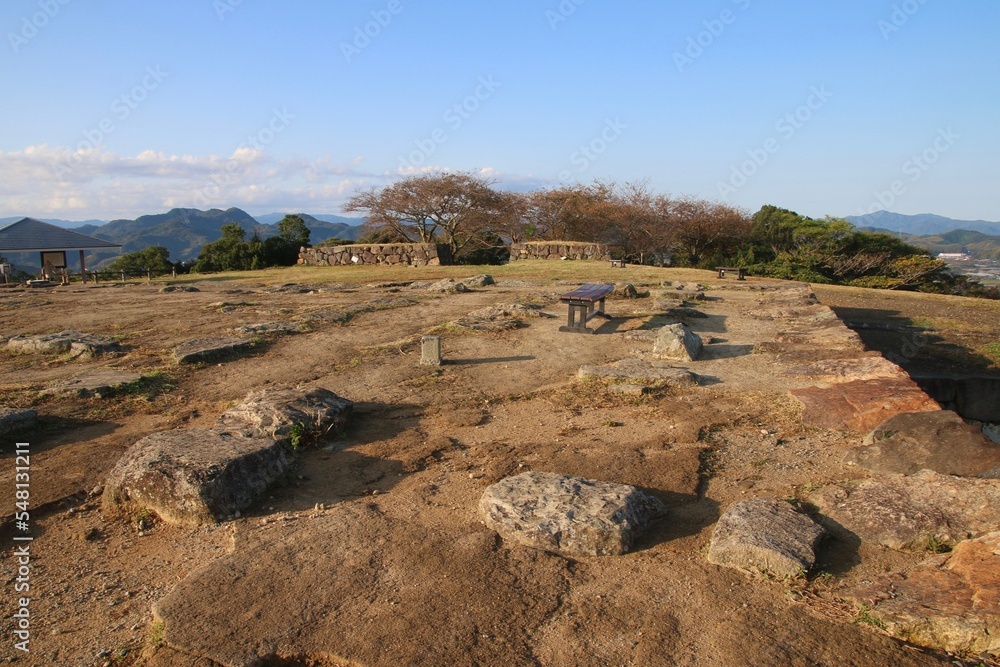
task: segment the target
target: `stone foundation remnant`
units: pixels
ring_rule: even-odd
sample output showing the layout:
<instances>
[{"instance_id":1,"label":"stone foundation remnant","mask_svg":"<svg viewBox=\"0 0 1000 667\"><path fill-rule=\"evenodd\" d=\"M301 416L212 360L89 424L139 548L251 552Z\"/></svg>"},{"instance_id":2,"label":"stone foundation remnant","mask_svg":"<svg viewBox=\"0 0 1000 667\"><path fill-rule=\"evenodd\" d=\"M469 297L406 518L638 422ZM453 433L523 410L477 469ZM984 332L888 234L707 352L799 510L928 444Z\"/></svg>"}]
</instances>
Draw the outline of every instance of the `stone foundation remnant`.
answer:
<instances>
[{"instance_id":1,"label":"stone foundation remnant","mask_svg":"<svg viewBox=\"0 0 1000 667\"><path fill-rule=\"evenodd\" d=\"M361 265L375 265L379 264L421 266L451 265L453 262L450 247L444 244L396 243L392 244L357 244L337 246L300 248L298 264L313 266Z\"/></svg>"}]
</instances>

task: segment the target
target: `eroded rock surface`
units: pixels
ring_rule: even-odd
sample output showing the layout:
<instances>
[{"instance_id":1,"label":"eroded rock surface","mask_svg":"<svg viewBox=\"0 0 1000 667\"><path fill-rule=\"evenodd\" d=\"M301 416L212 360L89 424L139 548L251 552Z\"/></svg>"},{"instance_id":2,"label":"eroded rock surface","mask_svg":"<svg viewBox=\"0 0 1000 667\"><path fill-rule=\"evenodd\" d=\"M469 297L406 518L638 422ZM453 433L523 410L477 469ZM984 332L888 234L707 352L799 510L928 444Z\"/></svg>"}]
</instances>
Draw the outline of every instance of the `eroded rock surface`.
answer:
<instances>
[{"instance_id":1,"label":"eroded rock surface","mask_svg":"<svg viewBox=\"0 0 1000 667\"><path fill-rule=\"evenodd\" d=\"M30 409L0 408L0 435L3 435L33 427L37 421L37 411Z\"/></svg>"},{"instance_id":2,"label":"eroded rock surface","mask_svg":"<svg viewBox=\"0 0 1000 667\"><path fill-rule=\"evenodd\" d=\"M827 532L809 517L796 511L787 501L773 499L755 498L736 502L721 517L714 530L708 557L709 561L715 564L743 569L752 572L762 572L778 577L797 577L811 569L815 562L815 548Z\"/></svg>"},{"instance_id":3,"label":"eroded rock surface","mask_svg":"<svg viewBox=\"0 0 1000 667\"><path fill-rule=\"evenodd\" d=\"M977 537L995 530L1000 526L1000 480L955 477L925 470L910 476L894 475L874 478L855 484L836 485L824 488L812 496L811 501L820 507L821 512L864 540L897 549L925 549L931 540L948 543Z\"/></svg>"},{"instance_id":4,"label":"eroded rock surface","mask_svg":"<svg viewBox=\"0 0 1000 667\"><path fill-rule=\"evenodd\" d=\"M155 433L140 440L129 449L108 475L103 494L104 507L112 511L123 505L151 508L165 521L178 524L199 525L220 521L249 506L270 485L287 472L288 464L284 441L222 428L209 429L181 429Z\"/></svg>"},{"instance_id":5,"label":"eroded rock surface","mask_svg":"<svg viewBox=\"0 0 1000 667\"><path fill-rule=\"evenodd\" d=\"M29 336L14 336L8 340L7 345L10 350L20 353L30 353L39 352L43 353L68 354L75 358L79 357L84 358L103 355L114 356L123 354L124 350L118 342L111 338L92 334L86 334L71 330L67 330L58 333Z\"/></svg>"},{"instance_id":6,"label":"eroded rock surface","mask_svg":"<svg viewBox=\"0 0 1000 667\"><path fill-rule=\"evenodd\" d=\"M267 389L251 392L241 404L223 413L217 423L220 427L234 429L250 429L254 434L275 439L286 439L298 424L305 434L322 435L332 431L340 431L348 424L354 403L322 387L308 390L288 389Z\"/></svg>"},{"instance_id":7,"label":"eroded rock surface","mask_svg":"<svg viewBox=\"0 0 1000 667\"><path fill-rule=\"evenodd\" d=\"M940 410L931 412L903 413L892 417L880 425L865 438L863 445L849 452L847 462L881 474L913 474L924 469L950 475L1000 478L1000 446L985 436L982 428L965 423L959 415L951 411Z\"/></svg>"},{"instance_id":8,"label":"eroded rock surface","mask_svg":"<svg viewBox=\"0 0 1000 667\"><path fill-rule=\"evenodd\" d=\"M660 384L672 386L691 386L696 384L696 376L688 370L676 367L664 362L648 361L637 359L624 359L611 364L598 366L588 365L582 366L577 373L580 378L587 378L591 377L631 381L647 384Z\"/></svg>"},{"instance_id":9,"label":"eroded rock surface","mask_svg":"<svg viewBox=\"0 0 1000 667\"><path fill-rule=\"evenodd\" d=\"M251 342L247 340L238 338L201 338L188 341L175 348L173 355L176 362L180 364L205 362L214 360L251 349Z\"/></svg>"},{"instance_id":10,"label":"eroded rock surface","mask_svg":"<svg viewBox=\"0 0 1000 667\"><path fill-rule=\"evenodd\" d=\"M940 406L907 377L859 380L834 384L828 387L809 387L791 390L790 394L804 406L802 420L804 424L836 430L853 430L867 433L890 417L903 412L922 412L940 410Z\"/></svg>"},{"instance_id":11,"label":"eroded rock surface","mask_svg":"<svg viewBox=\"0 0 1000 667\"><path fill-rule=\"evenodd\" d=\"M101 369L81 374L60 382L55 383L51 388L52 392L57 394L78 396L83 398L96 397L105 398L124 386L140 380L142 376L140 374L109 369Z\"/></svg>"},{"instance_id":12,"label":"eroded rock surface","mask_svg":"<svg viewBox=\"0 0 1000 667\"><path fill-rule=\"evenodd\" d=\"M870 607L870 614L884 623L887 632L898 639L922 646L969 654L987 652L1000 655L1000 532L993 532L977 539L960 542L950 554L929 559L907 571L889 574L871 585L862 587L851 594L855 601Z\"/></svg>"},{"instance_id":13,"label":"eroded rock surface","mask_svg":"<svg viewBox=\"0 0 1000 667\"><path fill-rule=\"evenodd\" d=\"M632 486L549 473L531 471L505 479L487 488L480 501L479 506L488 526L498 532L503 538L523 545L572 557L620 555L629 551L639 533L654 519L666 513L666 508L658 499Z\"/></svg>"}]
</instances>

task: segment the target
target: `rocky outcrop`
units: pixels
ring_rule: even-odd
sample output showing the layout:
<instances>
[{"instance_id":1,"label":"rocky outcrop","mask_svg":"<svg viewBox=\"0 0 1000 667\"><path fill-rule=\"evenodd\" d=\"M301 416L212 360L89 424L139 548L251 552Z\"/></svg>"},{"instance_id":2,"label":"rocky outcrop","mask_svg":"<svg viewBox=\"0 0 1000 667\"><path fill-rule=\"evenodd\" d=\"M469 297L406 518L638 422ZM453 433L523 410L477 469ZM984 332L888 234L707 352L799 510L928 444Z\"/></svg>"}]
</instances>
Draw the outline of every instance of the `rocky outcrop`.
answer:
<instances>
[{"instance_id":1,"label":"rocky outcrop","mask_svg":"<svg viewBox=\"0 0 1000 667\"><path fill-rule=\"evenodd\" d=\"M599 244L580 242L552 241L544 241L540 242L513 243L510 250L510 261L540 259L602 260L606 261L610 259L610 252L607 246Z\"/></svg>"},{"instance_id":2,"label":"rocky outcrop","mask_svg":"<svg viewBox=\"0 0 1000 667\"><path fill-rule=\"evenodd\" d=\"M824 488L810 498L823 514L865 541L879 544L895 549L926 549L930 543L952 543L969 538L974 538L996 530L1000 523L1000 480L955 477L925 470L911 476L894 475L874 478L858 483L847 483Z\"/></svg>"},{"instance_id":3,"label":"rocky outcrop","mask_svg":"<svg viewBox=\"0 0 1000 667\"><path fill-rule=\"evenodd\" d=\"M982 428L965 423L960 416L951 411L940 410L931 412L903 413L886 420L865 438L863 445L848 453L847 462L881 474L913 474L923 469L950 475L1000 478L1000 446L985 436Z\"/></svg>"},{"instance_id":4,"label":"rocky outcrop","mask_svg":"<svg viewBox=\"0 0 1000 667\"><path fill-rule=\"evenodd\" d=\"M314 266L358 265L374 265L378 264L424 266L448 265L453 264L450 247L443 244L395 243L393 244L358 244L337 246L302 248L299 254L298 264Z\"/></svg>"},{"instance_id":5,"label":"rocky outcrop","mask_svg":"<svg viewBox=\"0 0 1000 667\"><path fill-rule=\"evenodd\" d=\"M112 470L105 483L103 506L112 512L122 506L143 507L151 509L166 522L197 526L221 521L250 505L264 490L287 472L288 462L283 441L222 428L209 429L180 429L152 434L134 444Z\"/></svg>"},{"instance_id":6,"label":"rocky outcrop","mask_svg":"<svg viewBox=\"0 0 1000 667\"><path fill-rule=\"evenodd\" d=\"M905 572L892 573L851 593L850 597L869 608L869 615L879 620L890 635L913 644L963 654L1000 653L1000 532L993 532L977 539L960 542L950 554L932 558Z\"/></svg>"},{"instance_id":7,"label":"rocky outcrop","mask_svg":"<svg viewBox=\"0 0 1000 667\"><path fill-rule=\"evenodd\" d=\"M703 346L702 339L684 324L678 323L664 326L658 332L655 339L653 349L653 356L658 359L688 362L696 360L701 352Z\"/></svg>"},{"instance_id":8,"label":"rocky outcrop","mask_svg":"<svg viewBox=\"0 0 1000 667\"><path fill-rule=\"evenodd\" d=\"M636 538L651 521L665 513L666 509L658 499L632 486L541 472L527 472L501 481L487 488L478 505L488 527L497 531L505 540L571 557L620 555L630 551Z\"/></svg>"},{"instance_id":9,"label":"rocky outcrop","mask_svg":"<svg viewBox=\"0 0 1000 667\"><path fill-rule=\"evenodd\" d=\"M708 557L711 563L779 577L795 577L805 574L816 563L815 548L827 532L809 517L796 511L790 504L782 500L755 498L734 503L719 520L714 530Z\"/></svg>"},{"instance_id":10,"label":"rocky outcrop","mask_svg":"<svg viewBox=\"0 0 1000 667\"><path fill-rule=\"evenodd\" d=\"M116 356L124 354L124 350L118 342L111 338L92 334L86 334L71 330L67 330L58 333L29 336L14 336L7 341L7 346L11 351L19 353L36 353L68 354L74 358L86 358L103 355L110 356Z\"/></svg>"}]
</instances>

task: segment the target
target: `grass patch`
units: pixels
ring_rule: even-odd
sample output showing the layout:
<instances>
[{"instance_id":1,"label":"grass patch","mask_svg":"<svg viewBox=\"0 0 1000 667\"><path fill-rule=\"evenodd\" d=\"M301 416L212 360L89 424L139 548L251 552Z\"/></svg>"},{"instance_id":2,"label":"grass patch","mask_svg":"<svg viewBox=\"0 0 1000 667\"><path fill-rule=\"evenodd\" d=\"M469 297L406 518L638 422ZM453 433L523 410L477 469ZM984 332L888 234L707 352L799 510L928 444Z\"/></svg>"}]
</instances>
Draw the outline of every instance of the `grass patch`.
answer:
<instances>
[{"instance_id":1,"label":"grass patch","mask_svg":"<svg viewBox=\"0 0 1000 667\"><path fill-rule=\"evenodd\" d=\"M884 631L888 630L886 624L879 618L871 613L871 608L864 604L861 604L859 608L854 622L857 623L869 625L880 630Z\"/></svg>"},{"instance_id":2,"label":"grass patch","mask_svg":"<svg viewBox=\"0 0 1000 667\"><path fill-rule=\"evenodd\" d=\"M995 365L1000 365L1000 342L994 342L982 346L978 351Z\"/></svg>"}]
</instances>

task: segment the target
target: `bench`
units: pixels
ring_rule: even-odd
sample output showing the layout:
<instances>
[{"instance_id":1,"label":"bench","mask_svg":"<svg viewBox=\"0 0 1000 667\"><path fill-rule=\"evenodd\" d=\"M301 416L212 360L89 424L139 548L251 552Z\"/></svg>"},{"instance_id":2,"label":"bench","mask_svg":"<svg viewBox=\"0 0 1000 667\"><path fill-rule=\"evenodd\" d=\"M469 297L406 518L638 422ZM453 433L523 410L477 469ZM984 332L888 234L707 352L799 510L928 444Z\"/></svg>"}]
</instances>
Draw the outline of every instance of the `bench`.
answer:
<instances>
[{"instance_id":1,"label":"bench","mask_svg":"<svg viewBox=\"0 0 1000 667\"><path fill-rule=\"evenodd\" d=\"M736 267L715 267L718 272L718 278L724 278L727 272L733 272L737 273L737 280L745 280L746 272L744 268Z\"/></svg>"},{"instance_id":2,"label":"bench","mask_svg":"<svg viewBox=\"0 0 1000 667\"><path fill-rule=\"evenodd\" d=\"M559 331L565 332L593 334L593 330L587 328L586 323L594 317L599 316L610 319L604 312L606 296L615 289L613 285L601 284L586 284L573 291L561 296L560 301L568 304L569 309L567 322L565 326L560 327Z\"/></svg>"},{"instance_id":3,"label":"bench","mask_svg":"<svg viewBox=\"0 0 1000 667\"><path fill-rule=\"evenodd\" d=\"M611 268L625 268L627 262L623 259L610 259Z\"/></svg>"}]
</instances>

